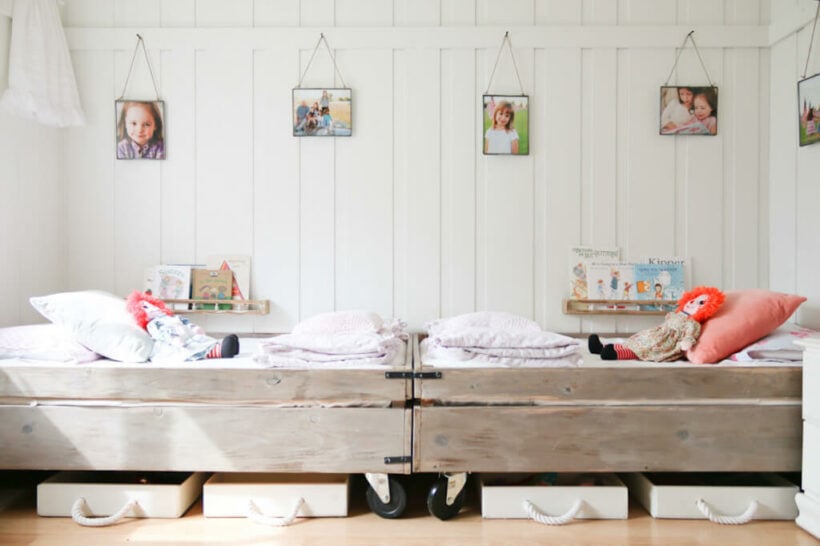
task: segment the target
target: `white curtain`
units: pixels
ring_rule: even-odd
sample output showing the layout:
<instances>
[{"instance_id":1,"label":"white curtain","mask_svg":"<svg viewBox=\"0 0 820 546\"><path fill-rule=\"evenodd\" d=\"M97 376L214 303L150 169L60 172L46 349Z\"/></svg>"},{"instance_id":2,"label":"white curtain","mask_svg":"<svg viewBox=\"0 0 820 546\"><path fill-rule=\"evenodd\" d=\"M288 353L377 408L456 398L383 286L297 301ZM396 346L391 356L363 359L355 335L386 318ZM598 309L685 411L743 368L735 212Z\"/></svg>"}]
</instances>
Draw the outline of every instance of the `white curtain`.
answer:
<instances>
[{"instance_id":1,"label":"white curtain","mask_svg":"<svg viewBox=\"0 0 820 546\"><path fill-rule=\"evenodd\" d=\"M80 102L68 47L56 0L14 0L11 9L12 21L9 60L9 86L0 100L0 108L49 126L60 127L84 125L84 116ZM8 2L0 1L0 9L8 6Z\"/></svg>"}]
</instances>

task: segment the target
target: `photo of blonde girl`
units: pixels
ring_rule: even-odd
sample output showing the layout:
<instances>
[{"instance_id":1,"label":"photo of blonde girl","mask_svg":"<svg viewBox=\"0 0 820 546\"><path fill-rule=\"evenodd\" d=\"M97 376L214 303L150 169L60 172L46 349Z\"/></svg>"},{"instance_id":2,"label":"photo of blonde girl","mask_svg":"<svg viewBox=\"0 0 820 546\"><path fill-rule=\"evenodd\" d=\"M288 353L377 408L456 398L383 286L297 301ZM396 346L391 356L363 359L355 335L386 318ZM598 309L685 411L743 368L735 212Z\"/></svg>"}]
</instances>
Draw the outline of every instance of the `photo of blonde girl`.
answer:
<instances>
[{"instance_id":1,"label":"photo of blonde girl","mask_svg":"<svg viewBox=\"0 0 820 546\"><path fill-rule=\"evenodd\" d=\"M483 154L488 155L528 155L529 145L528 126L529 122L528 101L528 95L483 95L483 113L484 125Z\"/></svg>"},{"instance_id":2,"label":"photo of blonde girl","mask_svg":"<svg viewBox=\"0 0 820 546\"><path fill-rule=\"evenodd\" d=\"M117 100L115 104L117 120L117 159L165 159L164 128L164 101L135 101Z\"/></svg>"}]
</instances>

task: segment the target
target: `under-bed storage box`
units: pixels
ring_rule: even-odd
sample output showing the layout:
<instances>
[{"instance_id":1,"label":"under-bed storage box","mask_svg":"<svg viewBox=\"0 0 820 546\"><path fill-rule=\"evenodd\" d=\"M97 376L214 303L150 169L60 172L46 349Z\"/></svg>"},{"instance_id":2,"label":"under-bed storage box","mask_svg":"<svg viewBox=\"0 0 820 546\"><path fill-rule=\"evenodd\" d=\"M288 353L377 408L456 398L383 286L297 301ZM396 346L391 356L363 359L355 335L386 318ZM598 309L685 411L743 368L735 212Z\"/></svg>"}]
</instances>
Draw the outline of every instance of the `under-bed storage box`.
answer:
<instances>
[{"instance_id":1,"label":"under-bed storage box","mask_svg":"<svg viewBox=\"0 0 820 546\"><path fill-rule=\"evenodd\" d=\"M746 367L622 362L605 365L555 368L468 368L461 365L430 367L420 359L417 335L413 342L416 359L415 393L421 404L414 409L414 470L422 472L540 472L705 471L795 471L801 468L801 368L797 366ZM424 373L440 372L435 378Z\"/></svg>"},{"instance_id":2,"label":"under-bed storage box","mask_svg":"<svg viewBox=\"0 0 820 546\"><path fill-rule=\"evenodd\" d=\"M0 363L0 468L14 469L296 472L344 473L369 472L405 474L410 472L411 414L405 406L412 394L411 379L386 379L385 371L412 372L412 355L409 349L402 365L355 369L325 369L263 368L248 359L189 361L173 367L100 361L83 364L53 364L9 360Z\"/></svg>"},{"instance_id":3,"label":"under-bed storage box","mask_svg":"<svg viewBox=\"0 0 820 546\"><path fill-rule=\"evenodd\" d=\"M207 474L173 472L163 473L108 472L58 472L37 486L37 513L41 516L71 516L74 505L80 498L85 501L84 507L89 516L111 516L125 507L128 503L133 502L134 506L124 516L129 517L174 518L181 517L200 495Z\"/></svg>"},{"instance_id":4,"label":"under-bed storage box","mask_svg":"<svg viewBox=\"0 0 820 546\"><path fill-rule=\"evenodd\" d=\"M203 515L207 517L246 517L250 506L261 513L273 517L285 517L291 514L301 498L301 504L295 515L299 517L342 517L348 515L349 476L344 474L281 474L259 473L215 473L203 486Z\"/></svg>"}]
</instances>

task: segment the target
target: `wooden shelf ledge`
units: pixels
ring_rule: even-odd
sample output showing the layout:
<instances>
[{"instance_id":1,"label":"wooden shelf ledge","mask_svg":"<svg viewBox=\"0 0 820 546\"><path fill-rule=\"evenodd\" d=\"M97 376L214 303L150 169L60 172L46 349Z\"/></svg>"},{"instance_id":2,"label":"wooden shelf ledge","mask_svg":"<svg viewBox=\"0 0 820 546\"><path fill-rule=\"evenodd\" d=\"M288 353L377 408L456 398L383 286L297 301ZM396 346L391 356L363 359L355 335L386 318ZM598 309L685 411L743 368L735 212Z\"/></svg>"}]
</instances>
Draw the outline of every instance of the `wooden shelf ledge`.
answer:
<instances>
[{"instance_id":1,"label":"wooden shelf ledge","mask_svg":"<svg viewBox=\"0 0 820 546\"><path fill-rule=\"evenodd\" d=\"M563 302L563 313L569 315L637 315L641 316L664 315L675 310L678 304L677 300L618 300L592 299L580 300L565 298ZM658 309L650 309L646 307L655 307Z\"/></svg>"},{"instance_id":2,"label":"wooden shelf ledge","mask_svg":"<svg viewBox=\"0 0 820 546\"><path fill-rule=\"evenodd\" d=\"M269 300L239 300L185 299L164 299L163 302L176 314L234 314L257 315L267 315L270 310L270 305ZM178 304L184 304L187 308L178 308Z\"/></svg>"}]
</instances>

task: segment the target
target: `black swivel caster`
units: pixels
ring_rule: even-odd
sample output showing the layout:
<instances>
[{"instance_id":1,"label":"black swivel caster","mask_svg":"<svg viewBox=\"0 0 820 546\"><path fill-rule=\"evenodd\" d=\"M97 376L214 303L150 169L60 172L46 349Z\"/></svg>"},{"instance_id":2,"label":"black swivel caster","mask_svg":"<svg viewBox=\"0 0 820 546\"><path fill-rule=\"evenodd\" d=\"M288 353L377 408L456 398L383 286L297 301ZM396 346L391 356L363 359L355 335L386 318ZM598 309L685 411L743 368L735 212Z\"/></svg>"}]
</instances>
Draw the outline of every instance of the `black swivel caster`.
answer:
<instances>
[{"instance_id":1,"label":"black swivel caster","mask_svg":"<svg viewBox=\"0 0 820 546\"><path fill-rule=\"evenodd\" d=\"M437 479L431 487L427 497L427 505L429 513L441 520L449 520L458 514L465 502L466 490L463 483L460 484L461 488L449 505L447 499L448 482L451 478L444 476Z\"/></svg>"},{"instance_id":2,"label":"black swivel caster","mask_svg":"<svg viewBox=\"0 0 820 546\"><path fill-rule=\"evenodd\" d=\"M407 504L407 495L402 484L390 476L388 479L390 500L386 503L382 501L378 494L372 486L368 486L366 494L367 503L371 511L383 518L390 519L394 519L400 517L406 508Z\"/></svg>"}]
</instances>

